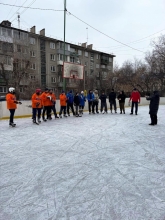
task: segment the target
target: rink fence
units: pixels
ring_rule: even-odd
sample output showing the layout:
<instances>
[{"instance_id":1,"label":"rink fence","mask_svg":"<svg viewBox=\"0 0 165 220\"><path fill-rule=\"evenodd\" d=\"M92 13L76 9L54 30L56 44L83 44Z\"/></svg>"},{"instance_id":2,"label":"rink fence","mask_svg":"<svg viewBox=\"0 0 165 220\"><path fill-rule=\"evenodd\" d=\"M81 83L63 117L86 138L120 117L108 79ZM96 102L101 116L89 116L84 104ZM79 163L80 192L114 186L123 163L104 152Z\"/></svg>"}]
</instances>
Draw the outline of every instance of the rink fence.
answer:
<instances>
[{"instance_id":1,"label":"rink fence","mask_svg":"<svg viewBox=\"0 0 165 220\"><path fill-rule=\"evenodd\" d=\"M15 113L15 118L18 118L31 117L32 115L31 101L27 101L27 100L25 101L21 101L22 103L22 105L18 105L17 109ZM3 119L8 119L9 117L9 112L6 107L6 101L2 101L1 103L0 101L0 120ZM149 105L149 101L146 100L146 98L141 98L141 102L138 106ZM58 99L56 102L56 109L57 113L59 112L60 108L60 103ZM165 105L165 97L161 97L160 99L160 103L161 105ZM127 98L125 102L125 107L129 107L129 98ZM87 101L84 110L85 111L89 110L88 109L88 103ZM107 98L107 104L108 110L110 107L109 102ZM116 101L117 105L117 108L119 108L119 103L120 102ZM99 102L99 110L100 108L100 103L102 102Z\"/></svg>"}]
</instances>

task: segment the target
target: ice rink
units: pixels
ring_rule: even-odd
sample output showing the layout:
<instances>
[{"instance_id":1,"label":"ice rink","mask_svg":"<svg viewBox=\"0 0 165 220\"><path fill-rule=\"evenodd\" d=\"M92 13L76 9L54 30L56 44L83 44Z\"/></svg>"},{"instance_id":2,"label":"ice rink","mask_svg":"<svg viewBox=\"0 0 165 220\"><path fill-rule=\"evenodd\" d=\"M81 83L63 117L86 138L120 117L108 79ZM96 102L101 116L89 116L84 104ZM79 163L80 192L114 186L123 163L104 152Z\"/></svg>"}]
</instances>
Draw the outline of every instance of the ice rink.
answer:
<instances>
[{"instance_id":1,"label":"ice rink","mask_svg":"<svg viewBox=\"0 0 165 220\"><path fill-rule=\"evenodd\" d=\"M125 115L115 114L106 114L90 115L86 113L80 118L71 117L44 122L39 125L33 125L30 118L22 119L16 119L17 127L13 128L9 128L7 119L0 121L0 193L0 219L3 220L117 220L165 220L165 105L161 105L158 114L158 126L149 126L150 120L148 112L148 106L139 107L138 115L129 115L131 109L127 108Z\"/></svg>"}]
</instances>

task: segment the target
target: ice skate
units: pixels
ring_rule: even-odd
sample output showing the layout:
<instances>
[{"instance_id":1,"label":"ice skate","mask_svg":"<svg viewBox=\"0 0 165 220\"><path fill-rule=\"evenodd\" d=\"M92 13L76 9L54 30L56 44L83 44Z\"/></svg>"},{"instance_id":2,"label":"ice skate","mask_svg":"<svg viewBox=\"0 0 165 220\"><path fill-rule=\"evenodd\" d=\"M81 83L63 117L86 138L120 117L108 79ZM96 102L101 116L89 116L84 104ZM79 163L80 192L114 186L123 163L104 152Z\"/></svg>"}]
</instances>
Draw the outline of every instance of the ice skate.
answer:
<instances>
[{"instance_id":1,"label":"ice skate","mask_svg":"<svg viewBox=\"0 0 165 220\"><path fill-rule=\"evenodd\" d=\"M104 112L106 111L102 111L102 114L106 113Z\"/></svg>"},{"instance_id":2,"label":"ice skate","mask_svg":"<svg viewBox=\"0 0 165 220\"><path fill-rule=\"evenodd\" d=\"M64 117L67 117L67 115L64 115Z\"/></svg>"},{"instance_id":3,"label":"ice skate","mask_svg":"<svg viewBox=\"0 0 165 220\"><path fill-rule=\"evenodd\" d=\"M39 125L38 121L37 123L36 121L37 120L33 120L33 124Z\"/></svg>"},{"instance_id":4,"label":"ice skate","mask_svg":"<svg viewBox=\"0 0 165 220\"><path fill-rule=\"evenodd\" d=\"M9 126L11 127L15 127L17 125L14 123L10 123Z\"/></svg>"},{"instance_id":5,"label":"ice skate","mask_svg":"<svg viewBox=\"0 0 165 220\"><path fill-rule=\"evenodd\" d=\"M39 117L38 119L38 123L41 123L41 121Z\"/></svg>"}]
</instances>

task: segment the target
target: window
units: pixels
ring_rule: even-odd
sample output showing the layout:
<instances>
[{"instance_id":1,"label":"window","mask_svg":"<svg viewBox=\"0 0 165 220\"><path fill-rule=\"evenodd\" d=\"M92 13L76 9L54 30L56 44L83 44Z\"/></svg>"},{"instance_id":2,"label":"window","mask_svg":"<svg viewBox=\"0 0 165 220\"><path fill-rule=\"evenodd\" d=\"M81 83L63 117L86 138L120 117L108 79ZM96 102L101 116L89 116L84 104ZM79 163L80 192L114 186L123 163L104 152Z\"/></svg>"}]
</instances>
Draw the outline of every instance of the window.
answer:
<instances>
[{"instance_id":1,"label":"window","mask_svg":"<svg viewBox=\"0 0 165 220\"><path fill-rule=\"evenodd\" d=\"M96 77L99 77L100 75L100 73L98 71L96 74Z\"/></svg>"},{"instance_id":2,"label":"window","mask_svg":"<svg viewBox=\"0 0 165 220\"><path fill-rule=\"evenodd\" d=\"M29 77L33 80L35 80L35 76L33 75L32 75Z\"/></svg>"},{"instance_id":3,"label":"window","mask_svg":"<svg viewBox=\"0 0 165 220\"><path fill-rule=\"evenodd\" d=\"M0 87L0 93L6 93L7 92L7 88L5 87Z\"/></svg>"},{"instance_id":4,"label":"window","mask_svg":"<svg viewBox=\"0 0 165 220\"><path fill-rule=\"evenodd\" d=\"M92 62L90 62L90 69L94 69L94 63Z\"/></svg>"},{"instance_id":5,"label":"window","mask_svg":"<svg viewBox=\"0 0 165 220\"><path fill-rule=\"evenodd\" d=\"M91 77L92 76L94 72L91 68L90 73Z\"/></svg>"},{"instance_id":6,"label":"window","mask_svg":"<svg viewBox=\"0 0 165 220\"><path fill-rule=\"evenodd\" d=\"M64 61L63 60L63 55L62 54L58 54L58 60ZM65 54L65 61L67 61L67 56Z\"/></svg>"},{"instance_id":7,"label":"window","mask_svg":"<svg viewBox=\"0 0 165 220\"><path fill-rule=\"evenodd\" d=\"M113 60L113 58L109 57L109 62L112 62Z\"/></svg>"},{"instance_id":8,"label":"window","mask_svg":"<svg viewBox=\"0 0 165 220\"><path fill-rule=\"evenodd\" d=\"M100 68L100 65L98 64L96 64L96 68Z\"/></svg>"},{"instance_id":9,"label":"window","mask_svg":"<svg viewBox=\"0 0 165 220\"><path fill-rule=\"evenodd\" d=\"M75 48L70 48L70 51L74 53L75 53Z\"/></svg>"},{"instance_id":10,"label":"window","mask_svg":"<svg viewBox=\"0 0 165 220\"><path fill-rule=\"evenodd\" d=\"M55 77L51 77L51 81L52 83L56 83L56 78Z\"/></svg>"},{"instance_id":11,"label":"window","mask_svg":"<svg viewBox=\"0 0 165 220\"><path fill-rule=\"evenodd\" d=\"M107 78L107 72L102 72L102 78L105 79Z\"/></svg>"},{"instance_id":12,"label":"window","mask_svg":"<svg viewBox=\"0 0 165 220\"><path fill-rule=\"evenodd\" d=\"M51 66L51 72L55 72L55 66Z\"/></svg>"},{"instance_id":13,"label":"window","mask_svg":"<svg viewBox=\"0 0 165 220\"><path fill-rule=\"evenodd\" d=\"M35 57L35 52L34 51L30 51L30 53L31 57Z\"/></svg>"},{"instance_id":14,"label":"window","mask_svg":"<svg viewBox=\"0 0 165 220\"><path fill-rule=\"evenodd\" d=\"M53 61L55 61L55 54L50 54L50 59Z\"/></svg>"},{"instance_id":15,"label":"window","mask_svg":"<svg viewBox=\"0 0 165 220\"><path fill-rule=\"evenodd\" d=\"M30 44L34 44L33 45L35 44L35 38L32 38L31 36L30 40Z\"/></svg>"},{"instance_id":16,"label":"window","mask_svg":"<svg viewBox=\"0 0 165 220\"><path fill-rule=\"evenodd\" d=\"M21 52L21 45L17 45L17 52Z\"/></svg>"},{"instance_id":17,"label":"window","mask_svg":"<svg viewBox=\"0 0 165 220\"><path fill-rule=\"evenodd\" d=\"M5 56L4 59L4 64L9 65L11 65L11 57L7 56Z\"/></svg>"},{"instance_id":18,"label":"window","mask_svg":"<svg viewBox=\"0 0 165 220\"><path fill-rule=\"evenodd\" d=\"M101 68L105 68L106 66L105 65L101 65Z\"/></svg>"},{"instance_id":19,"label":"window","mask_svg":"<svg viewBox=\"0 0 165 220\"><path fill-rule=\"evenodd\" d=\"M109 70L112 70L112 66L108 65L110 66L107 66L108 71Z\"/></svg>"},{"instance_id":20,"label":"window","mask_svg":"<svg viewBox=\"0 0 165 220\"><path fill-rule=\"evenodd\" d=\"M60 81L58 82L61 82L61 78L60 75L58 80Z\"/></svg>"},{"instance_id":21,"label":"window","mask_svg":"<svg viewBox=\"0 0 165 220\"><path fill-rule=\"evenodd\" d=\"M19 90L22 94L23 92L23 88L21 87L20 86Z\"/></svg>"},{"instance_id":22,"label":"window","mask_svg":"<svg viewBox=\"0 0 165 220\"><path fill-rule=\"evenodd\" d=\"M70 62L74 63L75 61L75 57L70 56L72 57L70 57Z\"/></svg>"},{"instance_id":23,"label":"window","mask_svg":"<svg viewBox=\"0 0 165 220\"><path fill-rule=\"evenodd\" d=\"M91 58L92 62L94 59L94 55L95 54L91 53Z\"/></svg>"},{"instance_id":24,"label":"window","mask_svg":"<svg viewBox=\"0 0 165 220\"><path fill-rule=\"evenodd\" d=\"M98 53L96 56L96 59L100 59L100 55Z\"/></svg>"},{"instance_id":25,"label":"window","mask_svg":"<svg viewBox=\"0 0 165 220\"><path fill-rule=\"evenodd\" d=\"M85 57L88 57L88 52L85 52Z\"/></svg>"},{"instance_id":26,"label":"window","mask_svg":"<svg viewBox=\"0 0 165 220\"><path fill-rule=\"evenodd\" d=\"M85 66L88 66L88 62L85 62Z\"/></svg>"},{"instance_id":27,"label":"window","mask_svg":"<svg viewBox=\"0 0 165 220\"><path fill-rule=\"evenodd\" d=\"M80 50L78 50L78 55L82 56L80 55L82 55L82 51Z\"/></svg>"},{"instance_id":28,"label":"window","mask_svg":"<svg viewBox=\"0 0 165 220\"><path fill-rule=\"evenodd\" d=\"M36 69L36 64L35 63L31 63L30 68L32 69Z\"/></svg>"},{"instance_id":29,"label":"window","mask_svg":"<svg viewBox=\"0 0 165 220\"><path fill-rule=\"evenodd\" d=\"M50 47L51 49L55 49L55 43L50 42Z\"/></svg>"}]
</instances>

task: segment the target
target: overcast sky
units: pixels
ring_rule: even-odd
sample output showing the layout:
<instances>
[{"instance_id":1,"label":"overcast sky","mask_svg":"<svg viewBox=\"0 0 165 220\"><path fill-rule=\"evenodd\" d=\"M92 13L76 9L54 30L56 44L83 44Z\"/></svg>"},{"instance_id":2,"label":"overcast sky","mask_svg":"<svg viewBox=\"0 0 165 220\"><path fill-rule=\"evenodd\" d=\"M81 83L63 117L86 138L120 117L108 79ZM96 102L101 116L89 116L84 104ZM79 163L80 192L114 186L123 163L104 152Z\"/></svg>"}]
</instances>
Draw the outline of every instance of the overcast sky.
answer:
<instances>
[{"instance_id":1,"label":"overcast sky","mask_svg":"<svg viewBox=\"0 0 165 220\"><path fill-rule=\"evenodd\" d=\"M79 18L110 37L111 37L138 50L146 52L152 49L151 44L152 39L157 40L160 35L165 33L165 0L67 0L67 10ZM94 30L71 15L67 14L66 19L66 40L75 44L82 43L87 41L87 26L88 28L88 44L93 44L93 48L102 51L115 54L116 56L115 61L121 66L124 61L129 60L134 60L134 58L143 59L146 54L122 45ZM28 9L24 11L26 9L0 5L0 21L8 19L8 20L12 21L13 25L18 28L17 16L16 12L19 11L21 15L21 28L26 29L35 25L38 33L44 27L46 31L46 36L51 36L63 40L63 11L45 11ZM35 7L51 9L63 10L64 0L0 0L1 3L20 5L28 6L32 3L31 7ZM139 40L143 38L146 39Z\"/></svg>"}]
</instances>

